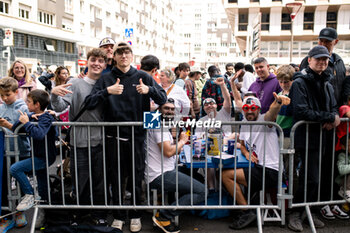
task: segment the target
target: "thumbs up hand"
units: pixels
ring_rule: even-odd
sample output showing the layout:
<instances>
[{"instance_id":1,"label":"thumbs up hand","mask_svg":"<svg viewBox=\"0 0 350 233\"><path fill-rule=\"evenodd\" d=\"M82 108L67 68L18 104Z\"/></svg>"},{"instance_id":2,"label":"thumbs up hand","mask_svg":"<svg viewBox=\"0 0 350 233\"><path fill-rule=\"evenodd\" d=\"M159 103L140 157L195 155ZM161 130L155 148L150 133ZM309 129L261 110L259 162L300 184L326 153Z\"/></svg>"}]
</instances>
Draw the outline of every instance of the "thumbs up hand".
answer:
<instances>
[{"instance_id":1,"label":"thumbs up hand","mask_svg":"<svg viewBox=\"0 0 350 233\"><path fill-rule=\"evenodd\" d=\"M149 87L143 83L142 79L140 77L139 82L140 84L136 86L136 89L139 94L148 94L149 90Z\"/></svg>"},{"instance_id":2,"label":"thumbs up hand","mask_svg":"<svg viewBox=\"0 0 350 233\"><path fill-rule=\"evenodd\" d=\"M111 86L107 87L107 92L110 94L115 95L119 95L123 93L124 86L122 84L118 84L120 83L120 79L118 78L115 84Z\"/></svg>"}]
</instances>

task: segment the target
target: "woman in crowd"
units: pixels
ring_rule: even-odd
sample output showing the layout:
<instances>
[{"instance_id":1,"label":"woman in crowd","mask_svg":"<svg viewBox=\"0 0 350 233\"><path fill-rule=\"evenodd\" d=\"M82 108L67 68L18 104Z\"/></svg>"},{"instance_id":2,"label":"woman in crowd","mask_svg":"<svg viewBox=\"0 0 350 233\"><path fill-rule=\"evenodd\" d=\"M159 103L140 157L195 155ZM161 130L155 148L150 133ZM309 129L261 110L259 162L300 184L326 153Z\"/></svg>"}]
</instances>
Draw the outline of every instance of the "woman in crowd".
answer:
<instances>
[{"instance_id":1,"label":"woman in crowd","mask_svg":"<svg viewBox=\"0 0 350 233\"><path fill-rule=\"evenodd\" d=\"M180 87L174 84L173 83L174 79L174 75L172 71L167 69L165 69L160 72L160 86L166 91L167 97L168 98L173 98L175 101L175 115L177 116L181 115L184 116L188 116L188 115L190 108L190 101L188 97L186 92ZM155 106L156 109L159 106Z\"/></svg>"},{"instance_id":2,"label":"woman in crowd","mask_svg":"<svg viewBox=\"0 0 350 233\"><path fill-rule=\"evenodd\" d=\"M36 84L34 80L31 77L27 67L24 62L20 60L15 60L12 64L8 72L8 77L10 77L15 78L18 82L18 93L17 98L20 98L25 100L28 93L32 90L36 89Z\"/></svg>"}]
</instances>

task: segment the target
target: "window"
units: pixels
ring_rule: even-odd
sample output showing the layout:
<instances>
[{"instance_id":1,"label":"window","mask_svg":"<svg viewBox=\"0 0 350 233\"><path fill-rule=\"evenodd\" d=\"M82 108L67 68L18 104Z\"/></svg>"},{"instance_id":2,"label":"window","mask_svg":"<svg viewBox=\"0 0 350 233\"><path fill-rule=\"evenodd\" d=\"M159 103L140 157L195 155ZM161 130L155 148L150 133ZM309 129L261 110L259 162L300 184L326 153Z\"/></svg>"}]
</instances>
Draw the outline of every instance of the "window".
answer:
<instances>
[{"instance_id":1,"label":"window","mask_svg":"<svg viewBox=\"0 0 350 233\"><path fill-rule=\"evenodd\" d=\"M237 0L228 0L228 3L237 3Z\"/></svg>"},{"instance_id":2,"label":"window","mask_svg":"<svg viewBox=\"0 0 350 233\"><path fill-rule=\"evenodd\" d=\"M29 19L29 16L30 8L31 7L27 6L20 4L19 7L19 17L26 19Z\"/></svg>"},{"instance_id":3,"label":"window","mask_svg":"<svg viewBox=\"0 0 350 233\"><path fill-rule=\"evenodd\" d=\"M248 14L246 13L240 13L239 15L239 19L238 30L241 31L247 31L248 21Z\"/></svg>"},{"instance_id":4,"label":"window","mask_svg":"<svg viewBox=\"0 0 350 233\"><path fill-rule=\"evenodd\" d=\"M73 12L73 5L72 0L65 0L65 12L72 14Z\"/></svg>"},{"instance_id":5,"label":"window","mask_svg":"<svg viewBox=\"0 0 350 233\"><path fill-rule=\"evenodd\" d=\"M281 24L281 30L291 30L291 18L289 13L282 13Z\"/></svg>"},{"instance_id":6,"label":"window","mask_svg":"<svg viewBox=\"0 0 350 233\"><path fill-rule=\"evenodd\" d=\"M64 45L65 53L74 53L74 44L70 42L64 42Z\"/></svg>"},{"instance_id":7,"label":"window","mask_svg":"<svg viewBox=\"0 0 350 233\"><path fill-rule=\"evenodd\" d=\"M304 25L303 29L306 30L313 30L314 28L314 13L312 12L304 12Z\"/></svg>"},{"instance_id":8,"label":"window","mask_svg":"<svg viewBox=\"0 0 350 233\"><path fill-rule=\"evenodd\" d=\"M101 18L101 8L97 8L96 6L95 10L96 8L96 18L102 19Z\"/></svg>"},{"instance_id":9,"label":"window","mask_svg":"<svg viewBox=\"0 0 350 233\"><path fill-rule=\"evenodd\" d=\"M259 2L259 0L250 0L250 2Z\"/></svg>"},{"instance_id":10,"label":"window","mask_svg":"<svg viewBox=\"0 0 350 233\"><path fill-rule=\"evenodd\" d=\"M42 23L50 25L54 25L54 16L55 15L44 12L39 11L38 14L38 21Z\"/></svg>"},{"instance_id":11,"label":"window","mask_svg":"<svg viewBox=\"0 0 350 233\"><path fill-rule=\"evenodd\" d=\"M331 27L335 29L337 29L337 12L327 12L327 27Z\"/></svg>"},{"instance_id":12,"label":"window","mask_svg":"<svg viewBox=\"0 0 350 233\"><path fill-rule=\"evenodd\" d=\"M269 20L270 13L262 13L261 18L261 30L263 31L267 31L269 30L269 26L270 18Z\"/></svg>"},{"instance_id":13,"label":"window","mask_svg":"<svg viewBox=\"0 0 350 233\"><path fill-rule=\"evenodd\" d=\"M3 13L8 14L9 12L9 4L8 2L0 1L0 13Z\"/></svg>"},{"instance_id":14,"label":"window","mask_svg":"<svg viewBox=\"0 0 350 233\"><path fill-rule=\"evenodd\" d=\"M73 29L72 30L73 26L73 21L69 19L65 18L62 18L62 29L64 29L72 31Z\"/></svg>"},{"instance_id":15,"label":"window","mask_svg":"<svg viewBox=\"0 0 350 233\"><path fill-rule=\"evenodd\" d=\"M83 13L84 11L84 6L85 8L84 1L81 0L80 3L80 12Z\"/></svg>"},{"instance_id":16,"label":"window","mask_svg":"<svg viewBox=\"0 0 350 233\"><path fill-rule=\"evenodd\" d=\"M84 31L85 27L85 24L84 23L80 23L80 32L83 36L85 33L84 34L85 29Z\"/></svg>"}]
</instances>

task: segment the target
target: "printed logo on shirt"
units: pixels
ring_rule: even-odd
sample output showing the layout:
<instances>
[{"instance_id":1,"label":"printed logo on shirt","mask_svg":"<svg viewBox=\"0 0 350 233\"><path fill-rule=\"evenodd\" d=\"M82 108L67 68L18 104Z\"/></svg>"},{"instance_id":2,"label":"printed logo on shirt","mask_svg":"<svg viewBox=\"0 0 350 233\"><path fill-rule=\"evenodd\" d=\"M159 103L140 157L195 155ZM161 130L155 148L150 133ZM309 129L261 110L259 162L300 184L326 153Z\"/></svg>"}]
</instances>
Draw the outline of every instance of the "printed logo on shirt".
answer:
<instances>
[{"instance_id":1,"label":"printed logo on shirt","mask_svg":"<svg viewBox=\"0 0 350 233\"><path fill-rule=\"evenodd\" d=\"M161 121L160 118L161 114L158 110L157 112L144 112L143 121L143 128L146 129L159 129L161 125Z\"/></svg>"}]
</instances>

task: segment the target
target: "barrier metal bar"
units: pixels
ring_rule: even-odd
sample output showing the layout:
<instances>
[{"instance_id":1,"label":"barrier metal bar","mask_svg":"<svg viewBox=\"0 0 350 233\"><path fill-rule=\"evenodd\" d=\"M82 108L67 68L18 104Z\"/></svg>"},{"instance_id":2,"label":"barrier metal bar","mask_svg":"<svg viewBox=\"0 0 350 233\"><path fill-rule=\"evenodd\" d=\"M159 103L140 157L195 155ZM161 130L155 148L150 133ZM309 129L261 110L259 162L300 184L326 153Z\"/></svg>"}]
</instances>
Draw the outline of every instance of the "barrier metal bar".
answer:
<instances>
[{"instance_id":1,"label":"barrier metal bar","mask_svg":"<svg viewBox=\"0 0 350 233\"><path fill-rule=\"evenodd\" d=\"M64 177L63 163L62 148L62 144L61 142L59 145L60 153L59 151L60 163L61 164L60 169L61 174L60 176L61 188L62 186L61 194L63 198L62 201L63 205L65 205L65 197L64 193L65 189L63 175ZM62 139L62 132L61 127L57 127L59 128L59 137L60 143Z\"/></svg>"},{"instance_id":2,"label":"barrier metal bar","mask_svg":"<svg viewBox=\"0 0 350 233\"><path fill-rule=\"evenodd\" d=\"M102 129L102 148L103 170L104 188L104 194L105 206L109 205L108 204L107 195L107 187L106 170L106 145L105 130L105 126L103 126Z\"/></svg>"},{"instance_id":3,"label":"barrier metal bar","mask_svg":"<svg viewBox=\"0 0 350 233\"><path fill-rule=\"evenodd\" d=\"M93 205L94 202L93 197L93 192L92 179L93 181L92 171L91 162L92 164L91 155L91 129L89 125L88 127L88 160L89 176L89 185L90 197L90 201Z\"/></svg>"},{"instance_id":4,"label":"barrier metal bar","mask_svg":"<svg viewBox=\"0 0 350 233\"><path fill-rule=\"evenodd\" d=\"M132 187L133 191L133 196L132 194L133 200L133 205L135 206L137 205L136 201L135 178L135 149L134 151L135 143L135 134L134 136L135 130L133 125L132 128L132 167L133 175L131 176L133 179L133 189Z\"/></svg>"},{"instance_id":5,"label":"barrier metal bar","mask_svg":"<svg viewBox=\"0 0 350 233\"><path fill-rule=\"evenodd\" d=\"M320 201L321 184L321 178L322 162L322 152L323 154L322 145L322 137L323 135L322 126L320 123L320 133L319 150L319 161L318 178L318 191L317 200Z\"/></svg>"},{"instance_id":6,"label":"barrier metal bar","mask_svg":"<svg viewBox=\"0 0 350 233\"><path fill-rule=\"evenodd\" d=\"M306 197L307 197L307 178L308 174L307 169L308 169L309 135L309 124L320 124L319 122L299 121L292 127L290 136L291 140L291 147L295 149L295 133L298 127L305 124L306 133L306 141L305 152L306 156L305 161L305 173L304 196L304 202L300 203L293 203L292 197L293 191L293 156L289 156L289 164L291 168L289 171L289 182L290 180L289 189L289 193L286 197L289 201L289 207L293 208L298 207L304 207L307 214L309 218L310 226L313 232L316 232L313 223L310 210L310 207L314 206L327 205L332 205L345 203L345 200L333 200L334 179L335 151L335 144L336 136L335 129L331 132L333 137L332 142L333 149L331 153L332 153L332 159L331 166L332 164L331 173L331 181L330 185L331 191L330 200L321 200L320 195L321 190L320 185L321 185L322 163L322 137L323 135L322 126L320 126L319 154L319 159L318 166L319 164L318 179L318 193L316 201L308 201ZM349 131L349 118L342 118L340 122L346 122L346 132L350 132ZM348 164L348 148L346 145L345 151L346 155L345 159L345 163ZM345 138L347 139L346 144L348 145L349 134L347 133ZM346 185L346 176L344 176L344 185Z\"/></svg>"},{"instance_id":7,"label":"barrier metal bar","mask_svg":"<svg viewBox=\"0 0 350 233\"><path fill-rule=\"evenodd\" d=\"M121 168L120 161L120 126L117 126L117 139L118 149L117 153L118 167L118 190L119 200L118 198L119 205L122 205L122 198L121 183L121 179L120 166Z\"/></svg>"},{"instance_id":8,"label":"barrier metal bar","mask_svg":"<svg viewBox=\"0 0 350 233\"><path fill-rule=\"evenodd\" d=\"M74 162L75 172L74 170L75 176L75 185L72 187L74 187L76 192L76 196L77 204L80 205L79 190L78 174L77 161L77 156L76 139L76 126L74 125L70 126L73 127L73 141L74 145L73 146L74 152L73 156L74 158Z\"/></svg>"}]
</instances>

